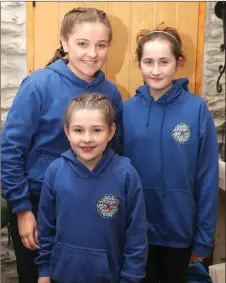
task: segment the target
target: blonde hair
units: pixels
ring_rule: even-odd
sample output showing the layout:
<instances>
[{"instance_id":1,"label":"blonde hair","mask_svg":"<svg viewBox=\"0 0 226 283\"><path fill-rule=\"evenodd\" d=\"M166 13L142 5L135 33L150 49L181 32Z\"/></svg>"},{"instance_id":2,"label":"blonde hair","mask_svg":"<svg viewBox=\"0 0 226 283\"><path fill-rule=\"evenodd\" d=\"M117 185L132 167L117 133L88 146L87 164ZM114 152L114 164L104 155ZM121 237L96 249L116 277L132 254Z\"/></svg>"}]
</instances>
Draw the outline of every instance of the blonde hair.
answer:
<instances>
[{"instance_id":1,"label":"blonde hair","mask_svg":"<svg viewBox=\"0 0 226 283\"><path fill-rule=\"evenodd\" d=\"M65 112L64 119L64 124L66 128L68 128L70 124L70 122L72 115L76 110L85 109L97 109L101 111L104 115L105 119L106 122L109 127L114 123L115 119L115 111L112 105L108 99L107 98L107 97L102 94L98 93L84 93L74 98L69 104Z\"/></svg>"}]
</instances>

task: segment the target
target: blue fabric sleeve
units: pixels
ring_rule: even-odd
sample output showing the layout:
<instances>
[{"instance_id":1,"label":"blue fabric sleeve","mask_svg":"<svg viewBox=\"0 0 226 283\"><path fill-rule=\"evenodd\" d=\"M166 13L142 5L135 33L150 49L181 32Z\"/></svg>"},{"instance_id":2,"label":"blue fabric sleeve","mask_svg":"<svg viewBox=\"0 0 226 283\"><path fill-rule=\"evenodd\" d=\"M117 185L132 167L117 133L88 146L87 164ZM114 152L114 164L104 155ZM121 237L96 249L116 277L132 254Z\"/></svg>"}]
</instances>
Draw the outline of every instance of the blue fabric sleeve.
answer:
<instances>
[{"instance_id":1,"label":"blue fabric sleeve","mask_svg":"<svg viewBox=\"0 0 226 283\"><path fill-rule=\"evenodd\" d=\"M195 196L197 216L196 223L196 232L195 237L193 243L193 252L194 252L201 256L210 256L213 244L215 230L217 221L218 205L218 184L219 180L218 163L218 146L216 130L213 119L209 112L209 117L207 122L201 131L199 143L199 152L196 176L195 191Z\"/></svg>"},{"instance_id":2,"label":"blue fabric sleeve","mask_svg":"<svg viewBox=\"0 0 226 283\"><path fill-rule=\"evenodd\" d=\"M116 125L116 131L115 135L112 140L111 145L111 147L117 154L122 155L122 136L123 132L122 117L122 110L123 104L121 95L118 90L117 87L114 93L115 93L113 105L114 105L116 113L116 117L115 121Z\"/></svg>"},{"instance_id":3,"label":"blue fabric sleeve","mask_svg":"<svg viewBox=\"0 0 226 283\"><path fill-rule=\"evenodd\" d=\"M38 250L38 256L35 260L36 265L38 266L39 276L41 277L50 276L49 269L49 264L56 233L56 222L55 199L55 194L50 185L46 176L43 182L42 189L39 206L38 215L38 230L39 242L40 250ZM48 169L46 174L48 174Z\"/></svg>"},{"instance_id":4,"label":"blue fabric sleeve","mask_svg":"<svg viewBox=\"0 0 226 283\"><path fill-rule=\"evenodd\" d=\"M42 103L39 90L33 81L28 77L26 77L21 84L16 96L10 109L2 132L1 155L1 177L3 194L12 209L13 213L17 213L23 211L32 209L32 206L29 200L28 195L29 186L25 176L25 170L26 156L29 150L33 137L38 129L40 117L40 111Z\"/></svg>"},{"instance_id":5,"label":"blue fabric sleeve","mask_svg":"<svg viewBox=\"0 0 226 283\"><path fill-rule=\"evenodd\" d=\"M128 191L127 195L128 199L127 204L127 228L125 242L123 257L124 257L124 261L121 273L120 283L138 283L145 275L145 269L148 252L147 225L146 218L145 205L143 193L143 190L140 183L139 177L134 168L132 173L129 177L128 184ZM136 189L135 194L133 194L135 187Z\"/></svg>"}]
</instances>

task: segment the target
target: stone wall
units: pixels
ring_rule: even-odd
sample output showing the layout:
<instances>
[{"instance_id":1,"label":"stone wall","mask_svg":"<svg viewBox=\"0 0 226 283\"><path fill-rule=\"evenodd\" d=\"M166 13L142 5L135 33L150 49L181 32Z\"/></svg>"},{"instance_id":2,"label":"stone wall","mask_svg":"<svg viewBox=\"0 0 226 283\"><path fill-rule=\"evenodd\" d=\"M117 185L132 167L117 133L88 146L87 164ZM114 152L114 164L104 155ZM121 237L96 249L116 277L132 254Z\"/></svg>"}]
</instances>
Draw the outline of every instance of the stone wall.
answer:
<instances>
[{"instance_id":1,"label":"stone wall","mask_svg":"<svg viewBox=\"0 0 226 283\"><path fill-rule=\"evenodd\" d=\"M217 2L206 2L206 18L205 35L204 56L203 91L203 95L208 104L210 110L213 115L216 127L217 127L218 133L219 149L222 150L222 138L223 126L225 122L225 73L221 78L220 82L223 88L221 93L218 93L216 89L216 85L219 74L219 66L224 64L225 53L220 51L220 45L223 44L223 22L221 19L217 18L214 12L214 8ZM225 145L225 138L224 143Z\"/></svg>"},{"instance_id":2,"label":"stone wall","mask_svg":"<svg viewBox=\"0 0 226 283\"><path fill-rule=\"evenodd\" d=\"M223 22L221 19L217 18L214 12L214 8L217 2L206 2L206 14L205 37L204 53L203 94L204 99L207 101L210 110L214 118L214 120L218 133L219 151L224 157L225 143L225 137L223 141L223 131L225 131L225 73L221 78L220 82L223 88L221 93L218 93L216 89L216 85L219 74L219 65L224 64L225 53L220 51L220 45L223 44ZM216 232L215 236L214 259L214 263L225 262L225 191L220 189L219 194L219 203L218 220Z\"/></svg>"},{"instance_id":3,"label":"stone wall","mask_svg":"<svg viewBox=\"0 0 226 283\"><path fill-rule=\"evenodd\" d=\"M20 83L26 74L26 7L26 3L22 2L1 2L1 126L4 121L6 117L8 111L14 98Z\"/></svg>"},{"instance_id":4,"label":"stone wall","mask_svg":"<svg viewBox=\"0 0 226 283\"><path fill-rule=\"evenodd\" d=\"M26 2L1 2L1 128L11 105L21 81L26 76L26 6ZM1 232L1 282L6 283L18 283L16 271L15 258L11 245L8 246L8 238L7 229L3 229Z\"/></svg>"}]
</instances>

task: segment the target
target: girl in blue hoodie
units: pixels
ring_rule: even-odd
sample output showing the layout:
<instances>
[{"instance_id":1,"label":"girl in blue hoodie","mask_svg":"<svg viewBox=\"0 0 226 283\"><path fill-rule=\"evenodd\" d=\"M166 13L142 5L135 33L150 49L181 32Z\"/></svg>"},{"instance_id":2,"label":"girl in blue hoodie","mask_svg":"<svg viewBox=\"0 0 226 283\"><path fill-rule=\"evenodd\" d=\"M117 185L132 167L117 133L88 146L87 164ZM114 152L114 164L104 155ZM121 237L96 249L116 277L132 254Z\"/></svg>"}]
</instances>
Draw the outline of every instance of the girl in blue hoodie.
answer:
<instances>
[{"instance_id":1,"label":"girl in blue hoodie","mask_svg":"<svg viewBox=\"0 0 226 283\"><path fill-rule=\"evenodd\" d=\"M139 65L145 84L137 89L135 96L124 103L123 113L124 141L124 155L130 158L133 165L137 170L141 178L145 199L148 224L149 254L147 263L145 283L159 282L164 283L187 283L187 271L189 263L197 260L201 260L211 254L217 217L218 197L218 147L216 131L212 117L204 100L200 97L189 92L187 78L174 79L177 70L184 62L181 39L176 30L169 27L161 27L152 31L144 30L138 34L136 51Z\"/></svg>"},{"instance_id":2,"label":"girl in blue hoodie","mask_svg":"<svg viewBox=\"0 0 226 283\"><path fill-rule=\"evenodd\" d=\"M37 70L23 80L9 112L2 134L1 155L2 161L1 170L3 194L8 203L10 211L10 230L17 261L17 267L20 283L37 283L38 273L33 260L36 254L35 250L38 249L36 216L44 173L51 162L69 148L69 143L64 133L62 120L63 112L72 98L84 92L100 92L107 96L109 100L115 107L117 111L116 118L117 132L111 146L119 152L119 141L121 134L121 116L122 100L119 92L115 85L106 79L101 69L106 60L108 49L112 36L112 30L109 20L104 12L93 8L76 8L69 11L65 16L62 23L60 34L60 48L56 50L55 55L46 68Z\"/></svg>"},{"instance_id":3,"label":"girl in blue hoodie","mask_svg":"<svg viewBox=\"0 0 226 283\"><path fill-rule=\"evenodd\" d=\"M145 267L148 250L145 209L145 205L143 197L143 192L138 174L128 158L120 156L107 147L115 132L114 109L106 97L98 94L84 94L77 97L69 104L65 114L64 128L71 147L50 165L47 170L43 182L38 215L39 255L36 260L39 271L39 283L50 283L51 281L63 283L138 283L145 276Z\"/></svg>"}]
</instances>

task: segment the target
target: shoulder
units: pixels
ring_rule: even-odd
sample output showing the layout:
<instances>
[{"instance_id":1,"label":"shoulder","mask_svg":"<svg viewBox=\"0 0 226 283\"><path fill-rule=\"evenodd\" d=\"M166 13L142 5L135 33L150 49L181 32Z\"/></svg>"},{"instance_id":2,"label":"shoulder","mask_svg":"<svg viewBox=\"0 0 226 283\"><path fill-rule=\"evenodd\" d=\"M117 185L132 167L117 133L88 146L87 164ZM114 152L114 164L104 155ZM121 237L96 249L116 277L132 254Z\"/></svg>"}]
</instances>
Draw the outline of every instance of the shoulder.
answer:
<instances>
[{"instance_id":1,"label":"shoulder","mask_svg":"<svg viewBox=\"0 0 226 283\"><path fill-rule=\"evenodd\" d=\"M115 96L113 97L117 99L120 98L121 100L121 95L116 85L112 82L106 79L104 79L104 81L102 83L107 90L108 91L109 91Z\"/></svg>"},{"instance_id":2,"label":"shoulder","mask_svg":"<svg viewBox=\"0 0 226 283\"><path fill-rule=\"evenodd\" d=\"M132 199L136 194L138 192L142 189L142 186L140 178L136 170L133 166L128 158L124 157L120 157L121 166L120 171L123 176L125 188L125 191L127 195L128 200Z\"/></svg>"},{"instance_id":3,"label":"shoulder","mask_svg":"<svg viewBox=\"0 0 226 283\"><path fill-rule=\"evenodd\" d=\"M127 157L118 156L119 160L118 171L125 175L126 179L131 180L135 180L139 182L140 182L140 178L135 168L131 163L130 159Z\"/></svg>"},{"instance_id":4,"label":"shoulder","mask_svg":"<svg viewBox=\"0 0 226 283\"><path fill-rule=\"evenodd\" d=\"M108 79L105 78L103 82L103 83L113 91L118 91L118 89L116 85L115 86L115 82L114 84L113 82L108 80Z\"/></svg>"},{"instance_id":5,"label":"shoulder","mask_svg":"<svg viewBox=\"0 0 226 283\"><path fill-rule=\"evenodd\" d=\"M123 110L126 110L131 108L132 107L136 107L137 110L137 105L140 104L140 103L144 98L143 92L144 93L148 91L149 91L147 85L142 85L140 86L136 89L136 90L135 94L125 101L124 100L123 106Z\"/></svg>"},{"instance_id":6,"label":"shoulder","mask_svg":"<svg viewBox=\"0 0 226 283\"><path fill-rule=\"evenodd\" d=\"M188 112L193 113L193 117L196 117L199 127L201 131L206 128L207 125L209 121L213 122L213 118L208 106L207 102L204 99L204 98L197 95L193 93L186 91L188 92L184 92L182 96L182 102L185 103L185 111L190 111Z\"/></svg>"},{"instance_id":7,"label":"shoulder","mask_svg":"<svg viewBox=\"0 0 226 283\"><path fill-rule=\"evenodd\" d=\"M47 68L41 68L35 71L27 77L32 81L32 82L40 86L41 85L49 82L49 79L54 76L54 78L56 73L52 70Z\"/></svg>"},{"instance_id":8,"label":"shoulder","mask_svg":"<svg viewBox=\"0 0 226 283\"><path fill-rule=\"evenodd\" d=\"M201 97L197 95L194 93L187 91L184 90L183 93L182 98L186 99L187 101L191 101L191 102L201 106L202 105L206 104L205 103L205 100Z\"/></svg>"},{"instance_id":9,"label":"shoulder","mask_svg":"<svg viewBox=\"0 0 226 283\"><path fill-rule=\"evenodd\" d=\"M183 99L187 102L188 102L190 107L191 107L192 111L196 111L200 112L200 117L205 116L209 117L211 114L209 110L207 102L204 99L204 98L197 95L193 93L186 91L183 94L182 99Z\"/></svg>"},{"instance_id":10,"label":"shoulder","mask_svg":"<svg viewBox=\"0 0 226 283\"><path fill-rule=\"evenodd\" d=\"M46 171L45 176L49 182L55 180L56 176L61 172L64 167L65 170L65 159L63 157L59 157L55 159L55 160L51 162Z\"/></svg>"},{"instance_id":11,"label":"shoulder","mask_svg":"<svg viewBox=\"0 0 226 283\"><path fill-rule=\"evenodd\" d=\"M132 96L132 97L128 99L123 102L123 108L128 109L126 108L130 107L136 103L137 97L138 96Z\"/></svg>"}]
</instances>

